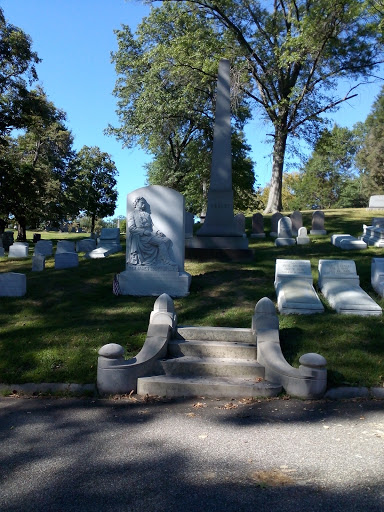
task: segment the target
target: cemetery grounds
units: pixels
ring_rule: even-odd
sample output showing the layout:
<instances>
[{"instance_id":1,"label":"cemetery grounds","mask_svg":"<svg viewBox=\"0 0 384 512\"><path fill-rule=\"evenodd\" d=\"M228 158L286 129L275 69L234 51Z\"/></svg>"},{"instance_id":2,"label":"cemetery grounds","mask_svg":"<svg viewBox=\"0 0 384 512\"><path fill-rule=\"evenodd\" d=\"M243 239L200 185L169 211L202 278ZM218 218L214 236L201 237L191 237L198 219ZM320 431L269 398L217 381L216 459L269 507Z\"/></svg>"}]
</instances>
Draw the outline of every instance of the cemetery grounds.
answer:
<instances>
[{"instance_id":1,"label":"cemetery grounds","mask_svg":"<svg viewBox=\"0 0 384 512\"><path fill-rule=\"evenodd\" d=\"M0 258L0 272L19 272L27 274L27 295L20 298L0 297L0 383L5 384L33 382L95 383L98 349L108 343L119 343L126 349L126 358L136 355L144 342L155 297L115 296L112 292L113 276L125 269L125 252L116 253L104 259L86 259L81 255L78 268L54 270L54 257L47 257L44 272L32 272L33 232L27 232L27 239L30 244L28 259ZM265 296L277 303L274 287L275 259L280 258L310 260L316 290L318 276L317 267L320 259L351 259L355 261L362 288L384 309L384 300L373 291L370 279L372 257L384 257L384 249L373 247L359 251L344 251L330 244L331 234L345 233L358 237L363 233L363 224L370 224L373 217L384 216L384 211L372 212L365 209L325 210L325 227L328 235L311 237L311 244L275 248L273 239L267 235L270 230L270 216L264 216L265 239L249 239L249 246L255 252L253 262L237 263L212 261L198 262L185 259L185 270L193 276L189 296L174 300L179 325L197 325L235 327L250 327L254 308L258 300ZM331 309L323 296L319 295L325 307L324 314L279 316L281 345L284 356L291 365L298 367L300 355L316 351L328 360L328 386L384 386L384 316L372 317L341 315ZM42 238L53 240L54 248L59 239L79 240L90 235L82 233L41 232ZM312 211L303 211L303 225L310 229ZM249 237L251 230L251 215L246 220L246 231ZM120 240L125 250L125 234Z\"/></svg>"}]
</instances>

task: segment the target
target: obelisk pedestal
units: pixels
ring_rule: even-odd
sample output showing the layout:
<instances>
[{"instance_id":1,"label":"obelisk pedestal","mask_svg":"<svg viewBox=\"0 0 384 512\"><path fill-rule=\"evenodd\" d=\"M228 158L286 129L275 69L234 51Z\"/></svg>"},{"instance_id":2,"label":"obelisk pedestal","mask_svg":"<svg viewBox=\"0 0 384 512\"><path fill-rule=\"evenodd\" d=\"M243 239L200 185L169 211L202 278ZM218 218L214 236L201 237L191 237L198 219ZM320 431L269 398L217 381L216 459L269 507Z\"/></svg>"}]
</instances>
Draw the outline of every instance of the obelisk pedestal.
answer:
<instances>
[{"instance_id":1,"label":"obelisk pedestal","mask_svg":"<svg viewBox=\"0 0 384 512\"><path fill-rule=\"evenodd\" d=\"M212 158L210 184L206 216L202 226L193 238L186 240L186 257L203 256L201 250L208 250L206 256L220 257L220 252L227 259L251 259L253 254L248 248L248 241L244 232L240 231L234 217L233 204L232 171L231 138L230 80L230 62L226 59L221 59L219 65L217 88Z\"/></svg>"}]
</instances>

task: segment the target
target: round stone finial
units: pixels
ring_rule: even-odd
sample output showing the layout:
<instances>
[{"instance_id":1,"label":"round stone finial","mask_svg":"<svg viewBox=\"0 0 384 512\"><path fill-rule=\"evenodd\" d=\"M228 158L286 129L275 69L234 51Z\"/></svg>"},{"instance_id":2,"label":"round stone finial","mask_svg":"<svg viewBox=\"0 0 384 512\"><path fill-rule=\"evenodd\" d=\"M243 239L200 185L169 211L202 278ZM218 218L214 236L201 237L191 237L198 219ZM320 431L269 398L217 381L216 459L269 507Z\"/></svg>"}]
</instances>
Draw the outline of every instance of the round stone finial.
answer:
<instances>
[{"instance_id":1,"label":"round stone finial","mask_svg":"<svg viewBox=\"0 0 384 512\"><path fill-rule=\"evenodd\" d=\"M124 349L121 345L114 343L110 343L101 347L98 353L99 355L100 356L111 359L119 359L124 357Z\"/></svg>"},{"instance_id":2,"label":"round stone finial","mask_svg":"<svg viewBox=\"0 0 384 512\"><path fill-rule=\"evenodd\" d=\"M326 359L322 356L320 354L314 353L309 353L302 355L299 360L299 363L307 367L318 368L325 367L327 363Z\"/></svg>"}]
</instances>

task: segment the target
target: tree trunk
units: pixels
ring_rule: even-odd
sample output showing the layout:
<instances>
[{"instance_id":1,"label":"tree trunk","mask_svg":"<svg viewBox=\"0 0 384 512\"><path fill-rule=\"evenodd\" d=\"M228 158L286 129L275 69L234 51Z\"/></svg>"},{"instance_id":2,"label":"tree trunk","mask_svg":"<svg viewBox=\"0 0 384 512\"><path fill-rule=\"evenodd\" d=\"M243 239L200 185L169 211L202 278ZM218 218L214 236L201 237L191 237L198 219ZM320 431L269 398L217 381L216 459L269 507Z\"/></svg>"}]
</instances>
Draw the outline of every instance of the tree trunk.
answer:
<instances>
[{"instance_id":1,"label":"tree trunk","mask_svg":"<svg viewBox=\"0 0 384 512\"><path fill-rule=\"evenodd\" d=\"M17 241L20 241L25 242L26 240L26 218L24 217L19 217L17 218L18 226L18 230Z\"/></svg>"},{"instance_id":2,"label":"tree trunk","mask_svg":"<svg viewBox=\"0 0 384 512\"><path fill-rule=\"evenodd\" d=\"M273 154L272 175L268 200L264 213L272 213L282 210L282 182L285 152L287 139L287 135L286 131L278 128L276 128Z\"/></svg>"},{"instance_id":3,"label":"tree trunk","mask_svg":"<svg viewBox=\"0 0 384 512\"><path fill-rule=\"evenodd\" d=\"M91 219L91 232L93 235L95 227L96 215L94 214L92 214Z\"/></svg>"},{"instance_id":4,"label":"tree trunk","mask_svg":"<svg viewBox=\"0 0 384 512\"><path fill-rule=\"evenodd\" d=\"M7 225L7 222L3 219L0 218L0 235L2 235L4 233L6 225Z\"/></svg>"}]
</instances>

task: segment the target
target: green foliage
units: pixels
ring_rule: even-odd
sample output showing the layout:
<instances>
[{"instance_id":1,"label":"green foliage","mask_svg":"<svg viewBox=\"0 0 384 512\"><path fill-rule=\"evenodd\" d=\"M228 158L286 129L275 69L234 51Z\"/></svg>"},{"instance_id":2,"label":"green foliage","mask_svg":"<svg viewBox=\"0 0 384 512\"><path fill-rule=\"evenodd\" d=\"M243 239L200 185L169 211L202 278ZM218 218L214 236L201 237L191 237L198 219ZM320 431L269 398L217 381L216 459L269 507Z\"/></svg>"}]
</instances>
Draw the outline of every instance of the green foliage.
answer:
<instances>
[{"instance_id":1,"label":"green foliage","mask_svg":"<svg viewBox=\"0 0 384 512\"><path fill-rule=\"evenodd\" d=\"M244 72L239 74L239 89L255 103L260 113L272 124L274 142L272 176L267 211L281 210L282 177L288 136L295 135L312 141L324 121L322 114L334 111L340 103L353 96L352 91L341 98L336 91L338 79L368 77L382 59L381 40L366 3L356 0L318 0L314 2L285 0L271 3L243 0L229 0L218 2L207 0L191 0L183 3L197 16L203 17L205 27L212 26L222 45L211 47L224 57L228 52L235 55L234 65ZM193 55L195 59L194 69L202 69L196 47L200 47L204 56L214 55L205 51L205 47L191 34L182 50L184 55ZM172 19L167 19L173 30Z\"/></svg>"},{"instance_id":2,"label":"green foliage","mask_svg":"<svg viewBox=\"0 0 384 512\"><path fill-rule=\"evenodd\" d=\"M28 85L37 79L37 75L35 65L40 61L36 52L32 51L32 43L31 38L20 29L8 23L5 18L3 10L0 6L0 144L4 144L4 137L10 133L13 128L24 128L26 123L25 116L29 111L29 96Z\"/></svg>"},{"instance_id":3,"label":"green foliage","mask_svg":"<svg viewBox=\"0 0 384 512\"><path fill-rule=\"evenodd\" d=\"M154 161L147 166L149 183L169 186L183 193L186 198L187 207L191 212L200 213L204 206L206 191L209 185L213 130L213 116L218 63L220 57L226 56L233 61L234 80L244 83L248 80L243 70L236 67L236 54L231 47L229 34L217 32L214 20L207 20L200 10L173 3L152 9L150 15L139 25L135 37L127 26L116 32L119 47L113 58L118 76L114 93L118 99L118 113L120 120L120 128L109 127L108 132L114 135L129 147L137 143L154 155ZM235 192L235 203L240 209L250 202L253 194L254 175L252 163L247 155L249 148L246 144L241 129L249 112L240 89L234 88L233 107L234 116L233 131L233 172Z\"/></svg>"},{"instance_id":4,"label":"green foliage","mask_svg":"<svg viewBox=\"0 0 384 512\"><path fill-rule=\"evenodd\" d=\"M360 139L355 131L335 125L331 131L326 129L320 135L312 154L300 172L299 178L293 183L294 201L290 204L303 209L326 209L338 207L360 207L367 203L367 198L362 189L361 182L358 177L355 162L355 156L360 146Z\"/></svg>"},{"instance_id":5,"label":"green foliage","mask_svg":"<svg viewBox=\"0 0 384 512\"><path fill-rule=\"evenodd\" d=\"M371 111L366 120L364 125L360 126L362 133L363 140L361 149L357 156L357 162L360 168L363 178L363 182L368 196L375 194L382 194L384 190L384 88L382 88L372 107Z\"/></svg>"},{"instance_id":6,"label":"green foliage","mask_svg":"<svg viewBox=\"0 0 384 512\"><path fill-rule=\"evenodd\" d=\"M102 218L113 214L116 206L116 202L118 194L116 188L116 181L117 169L109 154L101 151L99 147L92 147L84 146L70 163L70 167L65 179L67 186L67 197L71 205L72 210L78 213L82 212L92 218L91 229L93 233L97 218Z\"/></svg>"}]
</instances>

